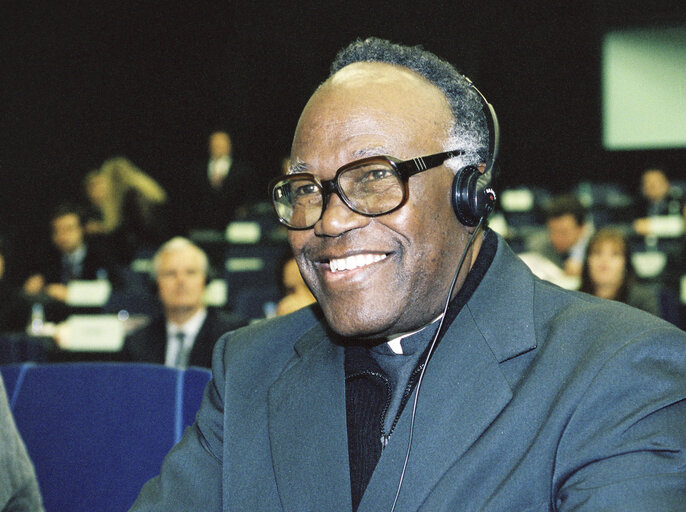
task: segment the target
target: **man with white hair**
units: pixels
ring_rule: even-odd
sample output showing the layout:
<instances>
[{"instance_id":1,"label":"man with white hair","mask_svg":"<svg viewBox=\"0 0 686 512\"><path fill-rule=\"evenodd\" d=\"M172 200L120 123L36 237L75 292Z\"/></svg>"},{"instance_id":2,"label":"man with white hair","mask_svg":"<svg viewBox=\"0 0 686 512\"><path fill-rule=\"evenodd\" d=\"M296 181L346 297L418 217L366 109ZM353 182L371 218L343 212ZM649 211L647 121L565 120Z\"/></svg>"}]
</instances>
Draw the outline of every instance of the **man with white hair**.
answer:
<instances>
[{"instance_id":1,"label":"man with white hair","mask_svg":"<svg viewBox=\"0 0 686 512\"><path fill-rule=\"evenodd\" d=\"M133 361L163 363L168 366L183 368L190 366L210 367L212 351L215 343L222 334L235 329L247 323L241 316L206 308L202 298L207 284L208 260L203 250L185 238L176 237L163 244L153 258L153 269L159 297L163 310L163 314L153 319L150 324L130 335L125 341L122 359Z\"/></svg>"}]
</instances>

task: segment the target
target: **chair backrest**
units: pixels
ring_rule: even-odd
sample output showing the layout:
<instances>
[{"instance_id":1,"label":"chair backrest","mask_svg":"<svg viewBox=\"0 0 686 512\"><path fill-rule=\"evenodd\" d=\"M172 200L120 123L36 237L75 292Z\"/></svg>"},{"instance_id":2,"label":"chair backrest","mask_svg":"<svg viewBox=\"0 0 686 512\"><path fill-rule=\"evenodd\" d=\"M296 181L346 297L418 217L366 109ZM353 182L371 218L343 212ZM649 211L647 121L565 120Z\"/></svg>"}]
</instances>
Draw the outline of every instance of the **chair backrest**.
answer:
<instances>
[{"instance_id":1,"label":"chair backrest","mask_svg":"<svg viewBox=\"0 0 686 512\"><path fill-rule=\"evenodd\" d=\"M192 368L184 371L153 364L127 363L85 363L43 364L26 363L0 367L0 371L7 382L7 393L16 422L34 464L47 511L126 511L133 503L144 483L158 473L164 456L181 437L184 427L191 424L199 407L203 391L212 374L208 369Z\"/></svg>"}]
</instances>

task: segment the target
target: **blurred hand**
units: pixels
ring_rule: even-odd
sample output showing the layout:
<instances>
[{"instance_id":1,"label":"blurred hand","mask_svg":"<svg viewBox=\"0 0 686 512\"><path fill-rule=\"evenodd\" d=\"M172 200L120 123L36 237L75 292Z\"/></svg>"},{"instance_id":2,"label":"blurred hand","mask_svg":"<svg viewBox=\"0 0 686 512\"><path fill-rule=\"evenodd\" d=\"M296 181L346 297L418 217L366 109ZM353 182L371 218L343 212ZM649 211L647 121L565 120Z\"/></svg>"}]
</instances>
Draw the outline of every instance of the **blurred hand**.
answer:
<instances>
[{"instance_id":1,"label":"blurred hand","mask_svg":"<svg viewBox=\"0 0 686 512\"><path fill-rule=\"evenodd\" d=\"M58 301L65 302L67 297L67 286L63 284L55 283L57 284L50 284L46 286L45 290L47 295Z\"/></svg>"},{"instance_id":2,"label":"blurred hand","mask_svg":"<svg viewBox=\"0 0 686 512\"><path fill-rule=\"evenodd\" d=\"M36 295L40 293L43 289L45 285L45 280L43 276L39 274L36 274L29 277L24 284L23 288L25 293L31 295Z\"/></svg>"},{"instance_id":3,"label":"blurred hand","mask_svg":"<svg viewBox=\"0 0 686 512\"><path fill-rule=\"evenodd\" d=\"M578 277L581 276L582 270L582 263L576 260L568 259L564 265L564 269L565 275Z\"/></svg>"},{"instance_id":4,"label":"blurred hand","mask_svg":"<svg viewBox=\"0 0 686 512\"><path fill-rule=\"evenodd\" d=\"M87 222L85 226L85 230L86 234L90 235L99 234L105 233L105 229L103 224L98 221L91 220Z\"/></svg>"},{"instance_id":5,"label":"blurred hand","mask_svg":"<svg viewBox=\"0 0 686 512\"><path fill-rule=\"evenodd\" d=\"M650 232L650 219L646 218L641 218L635 220L633 224L634 231L638 234L643 236L647 236Z\"/></svg>"}]
</instances>

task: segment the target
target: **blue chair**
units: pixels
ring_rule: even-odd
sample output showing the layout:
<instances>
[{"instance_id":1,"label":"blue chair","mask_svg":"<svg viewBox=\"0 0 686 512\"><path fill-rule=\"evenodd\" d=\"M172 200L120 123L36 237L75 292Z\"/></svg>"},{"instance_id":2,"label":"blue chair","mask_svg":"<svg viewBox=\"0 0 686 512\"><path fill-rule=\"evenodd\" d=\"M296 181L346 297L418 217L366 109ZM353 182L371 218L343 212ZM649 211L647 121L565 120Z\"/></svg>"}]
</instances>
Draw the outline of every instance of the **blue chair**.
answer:
<instances>
[{"instance_id":1,"label":"blue chair","mask_svg":"<svg viewBox=\"0 0 686 512\"><path fill-rule=\"evenodd\" d=\"M0 366L15 420L34 464L47 512L126 511L133 503L144 483L158 473L163 459L172 446L179 441L184 428L193 422L211 371L194 367L184 371L153 364L127 363L82 363L48 364L23 363L19 365Z\"/></svg>"}]
</instances>

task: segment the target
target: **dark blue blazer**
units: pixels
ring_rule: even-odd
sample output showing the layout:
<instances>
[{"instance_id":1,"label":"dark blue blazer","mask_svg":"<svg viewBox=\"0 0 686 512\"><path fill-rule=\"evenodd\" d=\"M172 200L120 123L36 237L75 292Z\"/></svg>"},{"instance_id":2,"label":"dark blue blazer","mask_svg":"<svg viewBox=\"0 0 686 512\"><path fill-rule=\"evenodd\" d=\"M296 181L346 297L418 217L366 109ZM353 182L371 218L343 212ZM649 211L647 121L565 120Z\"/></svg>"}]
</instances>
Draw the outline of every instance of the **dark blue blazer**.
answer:
<instances>
[{"instance_id":1,"label":"dark blue blazer","mask_svg":"<svg viewBox=\"0 0 686 512\"><path fill-rule=\"evenodd\" d=\"M683 510L686 503L686 334L666 322L625 305L565 290L536 278L500 238L496 256L478 288L447 331L427 369L418 404L412 449L396 512L423 511L670 511ZM196 422L166 458L159 477L146 484L133 511L199 510L214 511L350 511L351 506L342 348L332 343L317 309L305 309L283 318L257 323L223 337L214 352L213 375ZM359 506L359 512L389 511L393 500L407 447L411 409L408 405L380 459Z\"/></svg>"}]
</instances>

